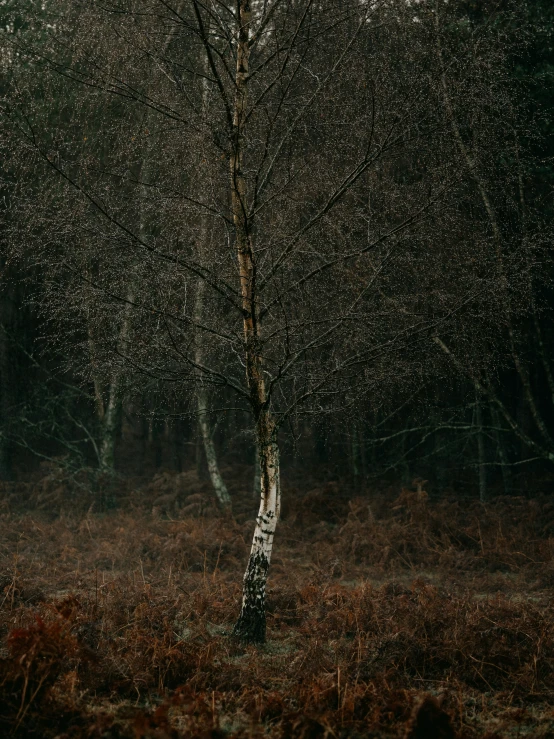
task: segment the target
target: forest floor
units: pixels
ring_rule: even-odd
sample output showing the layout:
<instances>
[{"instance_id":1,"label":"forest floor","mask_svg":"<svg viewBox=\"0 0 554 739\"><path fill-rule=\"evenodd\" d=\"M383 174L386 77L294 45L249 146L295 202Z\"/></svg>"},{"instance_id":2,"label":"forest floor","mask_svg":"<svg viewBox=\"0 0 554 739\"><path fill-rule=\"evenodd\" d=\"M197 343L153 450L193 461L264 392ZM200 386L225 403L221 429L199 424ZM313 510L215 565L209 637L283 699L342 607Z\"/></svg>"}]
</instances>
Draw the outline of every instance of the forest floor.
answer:
<instances>
[{"instance_id":1,"label":"forest floor","mask_svg":"<svg viewBox=\"0 0 554 739\"><path fill-rule=\"evenodd\" d=\"M234 515L222 517L196 473L163 473L150 481L125 481L118 492L118 508L102 513L95 498L54 470L34 484L5 485L0 494L0 734L27 737L214 737L276 737L288 739L399 737L412 739L554 737L554 505L549 498L496 498L485 507L474 501L429 500L425 493L403 490L347 496L336 483L307 490L285 489L285 509L277 532L268 593L268 641L261 647L243 645L229 636L239 611L242 575L250 546L255 508L242 471L226 470L234 500Z\"/></svg>"}]
</instances>

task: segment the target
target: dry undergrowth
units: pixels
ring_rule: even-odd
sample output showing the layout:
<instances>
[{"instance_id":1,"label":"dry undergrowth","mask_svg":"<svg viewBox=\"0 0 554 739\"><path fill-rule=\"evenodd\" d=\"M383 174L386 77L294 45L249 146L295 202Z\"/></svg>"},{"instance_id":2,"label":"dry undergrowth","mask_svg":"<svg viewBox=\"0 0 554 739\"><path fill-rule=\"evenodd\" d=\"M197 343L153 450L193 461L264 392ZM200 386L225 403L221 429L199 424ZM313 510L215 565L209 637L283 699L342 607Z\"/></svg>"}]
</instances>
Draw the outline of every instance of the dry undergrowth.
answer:
<instances>
[{"instance_id":1,"label":"dry undergrowth","mask_svg":"<svg viewBox=\"0 0 554 739\"><path fill-rule=\"evenodd\" d=\"M466 737L554 737L554 607L550 588L554 580L554 507L546 500L496 500L485 509L476 503L430 502L424 493L405 491L395 500L383 495L348 499L333 485L301 495L291 492L278 533L268 600L268 642L263 648L245 647L227 636L237 615L242 574L252 532L253 502L235 483L235 520L221 519L204 486L190 478L164 475L136 490L125 489L119 510L105 513L84 510L69 515L68 489L58 495L59 510L23 512L27 501L8 489L3 496L0 604L0 733L27 737L275 737L309 739L320 737L401 737L411 739Z\"/></svg>"}]
</instances>

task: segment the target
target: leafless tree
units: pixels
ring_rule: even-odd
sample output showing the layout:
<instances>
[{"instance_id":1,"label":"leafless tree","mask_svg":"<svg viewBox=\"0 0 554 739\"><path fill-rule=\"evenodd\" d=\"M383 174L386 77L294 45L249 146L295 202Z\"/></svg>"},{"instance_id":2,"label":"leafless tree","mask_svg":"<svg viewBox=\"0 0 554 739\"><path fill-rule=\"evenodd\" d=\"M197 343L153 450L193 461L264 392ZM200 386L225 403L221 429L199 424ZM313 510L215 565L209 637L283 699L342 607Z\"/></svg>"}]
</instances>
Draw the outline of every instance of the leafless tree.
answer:
<instances>
[{"instance_id":1,"label":"leafless tree","mask_svg":"<svg viewBox=\"0 0 554 739\"><path fill-rule=\"evenodd\" d=\"M46 42L18 45L35 73L21 78L5 109L20 138L22 162L56 185L29 227L51 278L46 305L76 330L86 319L93 328L98 366L139 377L150 377L182 390L196 388L201 425L209 415L206 387L213 405L230 403L250 411L260 467L260 503L235 635L255 643L265 639L265 589L280 506L279 433L301 415L344 412L365 397L377 406L383 397L402 393L431 373L429 340L456 333L459 347L480 341L483 347L492 335L503 295L490 268L497 258L494 244L463 237L468 218L460 201L474 170L460 165L460 148L444 78L449 61L439 45L442 32L425 5L418 11L405 2L198 0L113 0L101 3L69 3ZM61 107L57 111L36 105L36 80ZM147 167L143 166L145 141L154 131Z\"/></svg>"}]
</instances>

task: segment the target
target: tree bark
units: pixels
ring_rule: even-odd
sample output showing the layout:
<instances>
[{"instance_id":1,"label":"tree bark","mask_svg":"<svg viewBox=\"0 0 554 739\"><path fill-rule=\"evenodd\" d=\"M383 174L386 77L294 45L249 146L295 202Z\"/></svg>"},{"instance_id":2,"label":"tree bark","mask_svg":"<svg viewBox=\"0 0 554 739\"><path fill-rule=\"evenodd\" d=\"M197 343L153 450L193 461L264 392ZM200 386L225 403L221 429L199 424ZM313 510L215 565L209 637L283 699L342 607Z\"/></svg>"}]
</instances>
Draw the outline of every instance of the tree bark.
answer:
<instances>
[{"instance_id":1,"label":"tree bark","mask_svg":"<svg viewBox=\"0 0 554 739\"><path fill-rule=\"evenodd\" d=\"M254 471L252 491L252 496L254 500L259 500L261 493L261 475L260 456L258 448L256 444L254 454Z\"/></svg>"},{"instance_id":2,"label":"tree bark","mask_svg":"<svg viewBox=\"0 0 554 739\"><path fill-rule=\"evenodd\" d=\"M220 506L225 510L231 509L231 499L224 481L221 475L217 459L217 455L209 421L208 389L204 383L201 373L199 373L196 391L196 401L201 437L209 474L212 485ZM195 306L196 340L195 360L197 367L204 364L204 354L202 340L199 327L202 323L204 311L205 293L205 281L198 279ZM200 217L200 232L196 247L200 258L203 254L210 236L209 231L209 222L206 213L202 213ZM204 116L208 115L208 89L207 80L204 78L202 93L202 106Z\"/></svg>"},{"instance_id":3,"label":"tree bark","mask_svg":"<svg viewBox=\"0 0 554 739\"><path fill-rule=\"evenodd\" d=\"M196 392L198 418L207 465L210 478L215 493L219 503L225 510L231 507L231 499L226 486L219 469L216 450L212 436L208 416L208 394L205 386L199 385Z\"/></svg>"},{"instance_id":4,"label":"tree bark","mask_svg":"<svg viewBox=\"0 0 554 739\"><path fill-rule=\"evenodd\" d=\"M243 581L243 595L241 611L233 634L248 643L264 643L266 630L265 593L275 531L280 509L280 488L279 455L276 424L272 414L264 377L256 285L256 267L247 197L247 183L243 168L244 160L244 129L249 75L250 33L251 15L250 0L239 0L237 57L232 125L230 168L231 201L239 274L244 336L244 350L248 385L255 426L260 461L261 479L260 505L249 559Z\"/></svg>"},{"instance_id":5,"label":"tree bark","mask_svg":"<svg viewBox=\"0 0 554 739\"><path fill-rule=\"evenodd\" d=\"M101 471L112 473L114 471L116 439L120 421L123 402L124 388L123 367L116 366L113 371L108 388L108 397L101 420L101 438L99 460L99 466ZM134 301L134 285L132 284L119 331L118 342L118 352L125 356L131 328L132 310L132 305Z\"/></svg>"},{"instance_id":6,"label":"tree bark","mask_svg":"<svg viewBox=\"0 0 554 739\"><path fill-rule=\"evenodd\" d=\"M259 451L261 475L261 488L260 505L249 559L243 582L243 595L241 612L234 629L234 635L249 643L264 643L266 633L265 594L274 536L280 511L280 486L279 451L270 414L264 413L260 417L257 430L260 441Z\"/></svg>"},{"instance_id":7,"label":"tree bark","mask_svg":"<svg viewBox=\"0 0 554 739\"><path fill-rule=\"evenodd\" d=\"M99 461L100 471L112 473L115 465L115 450L116 440L122 402L120 391L121 377L121 370L116 370L110 383L109 389L108 400L102 418L101 437Z\"/></svg>"}]
</instances>

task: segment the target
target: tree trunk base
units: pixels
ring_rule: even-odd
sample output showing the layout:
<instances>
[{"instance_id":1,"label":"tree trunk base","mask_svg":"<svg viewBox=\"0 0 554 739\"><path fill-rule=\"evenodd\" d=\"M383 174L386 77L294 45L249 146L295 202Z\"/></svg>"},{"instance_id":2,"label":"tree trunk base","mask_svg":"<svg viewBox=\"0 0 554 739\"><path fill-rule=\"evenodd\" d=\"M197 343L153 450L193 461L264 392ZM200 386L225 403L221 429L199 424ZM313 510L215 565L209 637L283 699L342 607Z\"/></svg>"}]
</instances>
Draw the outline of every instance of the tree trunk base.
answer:
<instances>
[{"instance_id":1,"label":"tree trunk base","mask_svg":"<svg viewBox=\"0 0 554 739\"><path fill-rule=\"evenodd\" d=\"M245 643L260 644L265 642L266 634L265 593L269 564L269 560L263 551L251 552L244 580L243 597L241 612L232 634Z\"/></svg>"},{"instance_id":2,"label":"tree trunk base","mask_svg":"<svg viewBox=\"0 0 554 739\"><path fill-rule=\"evenodd\" d=\"M233 629L233 636L243 642L249 644L263 644L266 640L266 617L264 608L243 607L238 620Z\"/></svg>"}]
</instances>

